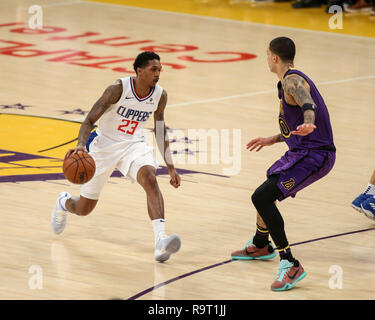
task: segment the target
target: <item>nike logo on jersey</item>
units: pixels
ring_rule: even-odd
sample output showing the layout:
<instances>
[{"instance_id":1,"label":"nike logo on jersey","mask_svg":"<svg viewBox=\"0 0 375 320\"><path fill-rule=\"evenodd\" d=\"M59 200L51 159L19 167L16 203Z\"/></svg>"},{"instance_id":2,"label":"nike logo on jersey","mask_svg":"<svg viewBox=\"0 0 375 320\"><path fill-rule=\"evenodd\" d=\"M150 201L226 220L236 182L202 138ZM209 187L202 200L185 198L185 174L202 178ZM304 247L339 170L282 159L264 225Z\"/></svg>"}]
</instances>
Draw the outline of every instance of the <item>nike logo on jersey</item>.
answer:
<instances>
[{"instance_id":1,"label":"nike logo on jersey","mask_svg":"<svg viewBox=\"0 0 375 320\"><path fill-rule=\"evenodd\" d=\"M119 106L119 107L116 112L121 116L127 119L134 120L139 121L137 122L147 121L150 116L151 116L152 112L141 111L128 108L127 108L123 106Z\"/></svg>"},{"instance_id":2,"label":"nike logo on jersey","mask_svg":"<svg viewBox=\"0 0 375 320\"><path fill-rule=\"evenodd\" d=\"M125 97L125 99L134 99L134 97Z\"/></svg>"}]
</instances>

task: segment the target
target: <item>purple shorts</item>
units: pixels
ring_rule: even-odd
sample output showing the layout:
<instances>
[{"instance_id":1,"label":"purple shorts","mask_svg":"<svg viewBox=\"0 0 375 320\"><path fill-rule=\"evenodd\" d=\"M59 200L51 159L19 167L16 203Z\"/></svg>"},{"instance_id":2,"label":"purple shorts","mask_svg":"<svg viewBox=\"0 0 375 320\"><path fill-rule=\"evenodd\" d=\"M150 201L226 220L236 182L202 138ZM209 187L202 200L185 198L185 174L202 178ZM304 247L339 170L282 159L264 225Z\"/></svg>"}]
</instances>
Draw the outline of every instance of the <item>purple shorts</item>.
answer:
<instances>
[{"instance_id":1,"label":"purple shorts","mask_svg":"<svg viewBox=\"0 0 375 320\"><path fill-rule=\"evenodd\" d=\"M290 196L295 197L296 193L316 181L328 174L333 167L335 162L336 154L334 151L318 150L313 150L302 150L288 151L267 170L267 178L272 175L279 174L280 176L277 186L278 186L283 195L278 200L280 201Z\"/></svg>"}]
</instances>

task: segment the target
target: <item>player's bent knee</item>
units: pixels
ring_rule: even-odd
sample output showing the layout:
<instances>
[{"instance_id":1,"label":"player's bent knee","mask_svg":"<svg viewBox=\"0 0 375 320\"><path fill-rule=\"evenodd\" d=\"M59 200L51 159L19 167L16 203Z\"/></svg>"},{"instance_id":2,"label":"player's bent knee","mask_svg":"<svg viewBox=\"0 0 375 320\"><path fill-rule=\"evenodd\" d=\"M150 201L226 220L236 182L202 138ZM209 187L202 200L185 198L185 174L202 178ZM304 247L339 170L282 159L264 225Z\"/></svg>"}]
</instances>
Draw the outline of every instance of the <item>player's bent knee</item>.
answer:
<instances>
[{"instance_id":1,"label":"player's bent knee","mask_svg":"<svg viewBox=\"0 0 375 320\"><path fill-rule=\"evenodd\" d=\"M271 195L267 193L267 189L259 187L259 188L255 190L251 197L252 203L253 201L254 206L257 210L258 213L266 224L268 223L269 219L271 217L269 214L269 210L268 210L271 205L274 205L274 203L270 196Z\"/></svg>"},{"instance_id":2,"label":"player's bent knee","mask_svg":"<svg viewBox=\"0 0 375 320\"><path fill-rule=\"evenodd\" d=\"M251 198L254 205L258 210L263 208L264 207L274 203L277 199L279 195L279 194L272 185L268 183L264 183L264 184L257 188L252 195Z\"/></svg>"},{"instance_id":3,"label":"player's bent knee","mask_svg":"<svg viewBox=\"0 0 375 320\"><path fill-rule=\"evenodd\" d=\"M153 190L159 187L158 186L158 185L155 173L155 171L151 170L146 167L142 167L140 170L138 177L138 181L142 186L145 190Z\"/></svg>"},{"instance_id":4,"label":"player's bent knee","mask_svg":"<svg viewBox=\"0 0 375 320\"><path fill-rule=\"evenodd\" d=\"M252 202L257 209L263 205L264 203L264 197L262 195L262 191L258 187L253 193L251 197Z\"/></svg>"},{"instance_id":5,"label":"player's bent knee","mask_svg":"<svg viewBox=\"0 0 375 320\"><path fill-rule=\"evenodd\" d=\"M157 180L155 175L151 175L147 177L144 182L145 182L144 188L150 190L155 190L159 187L158 186Z\"/></svg>"},{"instance_id":6,"label":"player's bent knee","mask_svg":"<svg viewBox=\"0 0 375 320\"><path fill-rule=\"evenodd\" d=\"M86 216L91 213L94 209L98 200L89 199L82 196L80 196L80 198L78 202L76 204L74 210L75 208L75 213L80 216Z\"/></svg>"},{"instance_id":7,"label":"player's bent knee","mask_svg":"<svg viewBox=\"0 0 375 320\"><path fill-rule=\"evenodd\" d=\"M77 210L76 214L80 216L86 216L90 214L93 210L93 207L92 209L90 208L82 208L78 210Z\"/></svg>"}]
</instances>

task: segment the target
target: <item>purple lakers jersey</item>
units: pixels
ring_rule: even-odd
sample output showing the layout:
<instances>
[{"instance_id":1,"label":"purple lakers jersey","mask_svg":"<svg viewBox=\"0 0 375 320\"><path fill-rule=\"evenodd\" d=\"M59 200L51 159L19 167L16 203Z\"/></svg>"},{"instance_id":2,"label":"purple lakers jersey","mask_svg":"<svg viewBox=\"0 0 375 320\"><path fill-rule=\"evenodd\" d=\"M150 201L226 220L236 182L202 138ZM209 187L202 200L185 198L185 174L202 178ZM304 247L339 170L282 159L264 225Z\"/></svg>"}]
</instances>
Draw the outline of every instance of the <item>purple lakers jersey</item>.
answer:
<instances>
[{"instance_id":1,"label":"purple lakers jersey","mask_svg":"<svg viewBox=\"0 0 375 320\"><path fill-rule=\"evenodd\" d=\"M304 78L308 83L310 87L310 94L316 107L315 123L316 129L311 133L305 136L294 135L290 132L296 129L298 126L304 123L304 119L303 112L300 106L295 106L287 104L284 98L284 91L280 80L278 84L278 96L280 100L280 105L279 124L282 135L290 150L297 149L320 149L335 150L331 125L328 110L322 97L313 82L302 72L294 69L290 69L285 73L284 78L288 75L292 74L296 74Z\"/></svg>"}]
</instances>

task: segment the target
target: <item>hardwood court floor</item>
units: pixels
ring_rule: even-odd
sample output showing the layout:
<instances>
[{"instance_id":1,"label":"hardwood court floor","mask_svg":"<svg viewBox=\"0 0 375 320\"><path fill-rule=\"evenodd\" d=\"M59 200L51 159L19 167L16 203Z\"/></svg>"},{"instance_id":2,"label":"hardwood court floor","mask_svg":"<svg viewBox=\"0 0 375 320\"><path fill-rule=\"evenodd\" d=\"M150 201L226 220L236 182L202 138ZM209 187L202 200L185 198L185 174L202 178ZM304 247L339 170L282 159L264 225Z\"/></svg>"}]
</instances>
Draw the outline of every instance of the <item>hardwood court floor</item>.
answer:
<instances>
[{"instance_id":1,"label":"hardwood court floor","mask_svg":"<svg viewBox=\"0 0 375 320\"><path fill-rule=\"evenodd\" d=\"M84 1L42 1L44 33L32 32L26 28L29 17L28 8L33 1L1 1L0 20L0 66L3 76L0 93L0 225L0 299L108 299L114 297L144 299L374 299L375 223L352 209L349 203L365 188L374 168L373 120L375 116L372 92L375 84L375 39L367 34L352 33L348 35L301 29L294 25L285 26L230 20L231 7L226 8L228 16L213 19L183 11L166 12L163 1L158 9L142 1L142 8ZM167 232L179 234L183 240L181 251L163 265L153 261L153 233L146 209L145 195L139 186L121 178L112 177L104 189L98 207L87 217L69 216L66 229L61 236L52 235L49 219L58 194L64 190L78 196L79 188L61 178L61 161L66 151L75 145L80 122L104 89L116 79L131 75L132 60L141 50L156 50L161 56L164 71L159 82L168 91L169 101L166 114L173 150L180 152L175 164L182 175L182 185L177 191L170 186L168 177L161 171L158 180L165 199ZM337 150L337 161L333 170L327 177L279 205L285 221L287 234L295 255L303 264L308 276L290 292L274 293L269 288L278 267L278 261L229 262L231 251L241 248L255 230L255 212L249 196L264 179L266 169L287 150L284 144L280 144L252 153L245 151L245 144L254 137L278 133L278 100L276 94L276 77L268 71L266 56L267 43L280 34L293 38L297 46L296 66L306 73L315 81L329 108ZM206 149L202 144L196 154L191 129L202 129L214 135L219 143L225 140L225 129L229 130L231 140L229 154L233 159L218 156L218 163L211 163L210 152L219 150L209 138ZM342 270L342 288L334 288L336 271ZM234 132L241 132L240 149L233 138ZM186 148L197 162L187 163ZM208 163L198 162L200 156L208 155ZM226 173L229 168L241 170L233 175ZM372 20L368 19L365 26L371 26Z\"/></svg>"}]
</instances>

